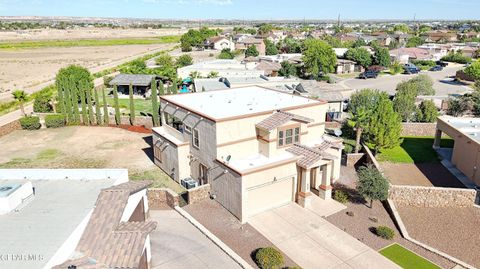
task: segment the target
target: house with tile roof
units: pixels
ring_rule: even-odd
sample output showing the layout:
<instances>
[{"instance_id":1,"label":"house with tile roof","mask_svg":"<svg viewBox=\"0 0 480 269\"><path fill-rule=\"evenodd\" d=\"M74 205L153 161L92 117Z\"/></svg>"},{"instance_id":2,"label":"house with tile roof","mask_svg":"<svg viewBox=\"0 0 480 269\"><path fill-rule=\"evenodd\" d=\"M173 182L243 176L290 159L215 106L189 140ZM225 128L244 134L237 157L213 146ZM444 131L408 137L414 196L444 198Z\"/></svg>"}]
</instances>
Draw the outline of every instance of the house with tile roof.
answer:
<instances>
[{"instance_id":1,"label":"house with tile roof","mask_svg":"<svg viewBox=\"0 0 480 269\"><path fill-rule=\"evenodd\" d=\"M231 39L224 36L215 36L217 37L212 37L205 40L204 44L204 48L207 49L219 50L228 49L232 51L236 50L235 49L235 44Z\"/></svg>"},{"instance_id":2,"label":"house with tile roof","mask_svg":"<svg viewBox=\"0 0 480 269\"><path fill-rule=\"evenodd\" d=\"M324 199L331 199L331 184L339 178L342 140L325 134L325 117L328 107L327 102L292 94L282 91L256 86L247 86L236 88L179 95L161 96L161 114L163 126L153 129L153 147L155 163L173 179L180 183L195 182L192 186L210 184L210 195L241 221L246 222L250 216L291 202L296 202L306 207L316 195Z\"/></svg>"}]
</instances>

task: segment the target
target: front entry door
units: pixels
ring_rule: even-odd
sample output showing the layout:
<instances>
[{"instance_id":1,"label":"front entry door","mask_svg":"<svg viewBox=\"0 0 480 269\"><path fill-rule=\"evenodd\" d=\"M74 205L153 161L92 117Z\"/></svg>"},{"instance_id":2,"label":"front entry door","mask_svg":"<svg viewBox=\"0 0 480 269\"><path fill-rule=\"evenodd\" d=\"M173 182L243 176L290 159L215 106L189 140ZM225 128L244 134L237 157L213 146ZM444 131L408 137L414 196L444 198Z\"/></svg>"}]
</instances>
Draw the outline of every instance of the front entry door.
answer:
<instances>
[{"instance_id":1,"label":"front entry door","mask_svg":"<svg viewBox=\"0 0 480 269\"><path fill-rule=\"evenodd\" d=\"M316 167L317 168L312 168L310 172L310 189L316 189L317 187L317 180L318 168Z\"/></svg>"},{"instance_id":2,"label":"front entry door","mask_svg":"<svg viewBox=\"0 0 480 269\"><path fill-rule=\"evenodd\" d=\"M200 185L203 185L208 184L208 177L207 172L208 174L208 169L205 165L201 164L199 166L199 181Z\"/></svg>"}]
</instances>

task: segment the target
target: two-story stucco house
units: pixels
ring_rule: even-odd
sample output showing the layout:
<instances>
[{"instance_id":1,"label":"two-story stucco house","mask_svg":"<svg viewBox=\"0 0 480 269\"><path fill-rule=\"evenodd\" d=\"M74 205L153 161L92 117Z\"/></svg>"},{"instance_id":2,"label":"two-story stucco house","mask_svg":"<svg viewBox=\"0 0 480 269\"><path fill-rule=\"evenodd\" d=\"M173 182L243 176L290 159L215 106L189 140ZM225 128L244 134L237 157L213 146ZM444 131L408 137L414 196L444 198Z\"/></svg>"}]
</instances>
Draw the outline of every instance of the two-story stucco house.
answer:
<instances>
[{"instance_id":1,"label":"two-story stucco house","mask_svg":"<svg viewBox=\"0 0 480 269\"><path fill-rule=\"evenodd\" d=\"M241 221L246 222L248 217L261 212L294 201L305 206L314 194L327 199L331 199L331 182L339 178L342 140L325 135L325 114L328 106L326 102L256 86L178 95L161 96L161 111L163 126L153 129L153 140L155 163L175 180L180 181L185 178L193 178L201 184L210 184L213 197Z\"/></svg>"}]
</instances>

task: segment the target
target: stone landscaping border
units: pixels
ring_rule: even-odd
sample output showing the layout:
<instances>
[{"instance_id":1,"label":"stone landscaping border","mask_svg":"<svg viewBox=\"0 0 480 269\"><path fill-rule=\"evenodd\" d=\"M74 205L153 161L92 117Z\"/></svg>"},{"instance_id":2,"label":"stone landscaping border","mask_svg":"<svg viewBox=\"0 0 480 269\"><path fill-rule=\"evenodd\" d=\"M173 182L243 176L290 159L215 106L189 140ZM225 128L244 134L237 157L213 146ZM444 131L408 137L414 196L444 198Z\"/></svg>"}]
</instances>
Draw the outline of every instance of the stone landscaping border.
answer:
<instances>
[{"instance_id":1,"label":"stone landscaping border","mask_svg":"<svg viewBox=\"0 0 480 269\"><path fill-rule=\"evenodd\" d=\"M224 252L243 268L248 269L253 269L253 267L237 254L217 237L212 233L205 227L191 216L190 214L177 205L174 209L181 215L186 219L193 225Z\"/></svg>"}]
</instances>

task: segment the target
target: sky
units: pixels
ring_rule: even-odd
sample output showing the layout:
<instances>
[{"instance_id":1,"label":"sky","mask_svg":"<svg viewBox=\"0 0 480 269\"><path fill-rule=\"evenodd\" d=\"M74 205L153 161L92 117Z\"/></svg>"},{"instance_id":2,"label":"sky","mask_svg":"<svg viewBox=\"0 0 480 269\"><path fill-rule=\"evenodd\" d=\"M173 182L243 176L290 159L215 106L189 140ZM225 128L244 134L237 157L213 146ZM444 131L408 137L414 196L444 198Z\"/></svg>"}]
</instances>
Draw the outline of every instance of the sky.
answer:
<instances>
[{"instance_id":1,"label":"sky","mask_svg":"<svg viewBox=\"0 0 480 269\"><path fill-rule=\"evenodd\" d=\"M416 19L443 19L447 20L480 19L480 0L338 0L334 1L316 0L72 0L0 0L0 16L62 16L95 17L145 18L160 19L297 19L337 19L339 13L342 19L412 19L416 15Z\"/></svg>"}]
</instances>

